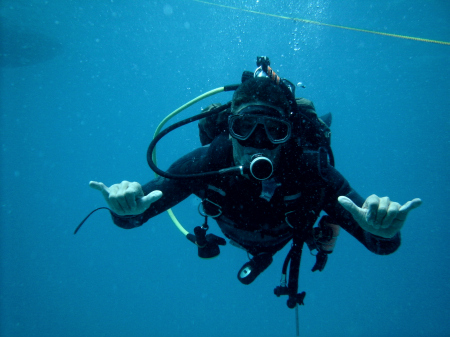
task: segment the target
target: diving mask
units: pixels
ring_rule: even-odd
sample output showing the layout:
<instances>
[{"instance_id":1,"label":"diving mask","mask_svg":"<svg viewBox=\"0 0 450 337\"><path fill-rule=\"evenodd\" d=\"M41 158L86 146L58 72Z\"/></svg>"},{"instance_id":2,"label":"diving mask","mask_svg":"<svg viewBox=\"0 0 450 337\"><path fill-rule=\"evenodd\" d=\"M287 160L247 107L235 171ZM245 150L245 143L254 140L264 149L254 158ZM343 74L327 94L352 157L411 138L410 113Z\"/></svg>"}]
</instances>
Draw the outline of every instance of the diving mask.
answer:
<instances>
[{"instance_id":1,"label":"diving mask","mask_svg":"<svg viewBox=\"0 0 450 337\"><path fill-rule=\"evenodd\" d=\"M283 112L275 108L263 105L250 105L238 111L238 114L230 115L228 121L230 135L237 140L245 141L251 137L258 125L262 125L268 138L272 144L282 144L290 139L292 127L290 121L279 117L283 116Z\"/></svg>"}]
</instances>

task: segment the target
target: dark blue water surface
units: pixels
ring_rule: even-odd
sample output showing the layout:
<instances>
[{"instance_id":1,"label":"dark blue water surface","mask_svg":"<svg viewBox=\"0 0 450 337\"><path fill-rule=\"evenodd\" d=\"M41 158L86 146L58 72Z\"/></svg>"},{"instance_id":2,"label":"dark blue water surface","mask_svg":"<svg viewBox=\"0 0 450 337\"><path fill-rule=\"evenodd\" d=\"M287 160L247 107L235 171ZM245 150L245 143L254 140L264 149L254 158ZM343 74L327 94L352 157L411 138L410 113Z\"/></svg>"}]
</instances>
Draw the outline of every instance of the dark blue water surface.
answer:
<instances>
[{"instance_id":1,"label":"dark blue water surface","mask_svg":"<svg viewBox=\"0 0 450 337\"><path fill-rule=\"evenodd\" d=\"M287 16L388 33L450 42L450 6L447 1L358 0L336 1L257 1L213 0L218 4L277 15L269 16L193 1L60 0L3 0L1 4L1 213L0 336L295 336L295 311L287 308L285 299L273 296L273 288L278 285L286 248L275 256L274 263L251 285L245 286L236 281L237 270L248 260L244 251L227 245L216 260L199 260L195 247L181 235L165 213L143 226L129 231L114 226L107 211L95 213L75 237L72 231L90 210L106 205L100 193L87 187L90 180L101 181L108 185L126 180L144 183L154 177L146 162L146 149L157 125L169 112L204 92L228 84L239 83L242 70L255 70L256 55L270 56L274 70L295 83L302 82L307 88L297 87L297 94L312 99L319 114L333 112L332 141L337 167L361 195L386 195L401 203L420 196L424 205L411 213L402 231L402 247L390 256L373 255L347 233L343 232L324 272L310 273L315 259L305 251L302 263L299 290L307 291L305 306L299 308L300 336L450 336L450 233L447 202L450 189L450 46L283 19ZM200 145L196 125L189 125L163 140L157 151L160 165L166 168L172 161ZM191 197L173 209L188 231L203 221L197 212L198 199ZM175 120L192 115L211 102L227 102L231 94L219 94L182 113ZM221 234L215 224L210 231Z\"/></svg>"}]
</instances>

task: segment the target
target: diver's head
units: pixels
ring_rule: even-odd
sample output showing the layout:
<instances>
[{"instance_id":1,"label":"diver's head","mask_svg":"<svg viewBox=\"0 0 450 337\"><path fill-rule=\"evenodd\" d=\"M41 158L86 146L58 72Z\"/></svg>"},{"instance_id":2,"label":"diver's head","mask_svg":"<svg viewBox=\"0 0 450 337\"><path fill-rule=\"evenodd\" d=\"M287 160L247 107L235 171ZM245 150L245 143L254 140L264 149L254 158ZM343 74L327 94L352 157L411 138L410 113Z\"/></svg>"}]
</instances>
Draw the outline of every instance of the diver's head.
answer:
<instances>
[{"instance_id":1,"label":"diver's head","mask_svg":"<svg viewBox=\"0 0 450 337\"><path fill-rule=\"evenodd\" d=\"M268 158L276 167L282 146L291 138L292 124L289 120L291 105L284 91L276 84L268 78L258 78L247 79L235 92L232 101L231 111L232 113L229 117L229 131L232 138L234 159L236 164L248 166L256 156L262 156Z\"/></svg>"},{"instance_id":2,"label":"diver's head","mask_svg":"<svg viewBox=\"0 0 450 337\"><path fill-rule=\"evenodd\" d=\"M232 112L235 112L241 105L256 102L265 102L266 104L278 107L286 113L286 118L290 108L290 103L285 93L281 88L281 86L276 84L268 77L247 78L238 88L234 93L232 100Z\"/></svg>"}]
</instances>

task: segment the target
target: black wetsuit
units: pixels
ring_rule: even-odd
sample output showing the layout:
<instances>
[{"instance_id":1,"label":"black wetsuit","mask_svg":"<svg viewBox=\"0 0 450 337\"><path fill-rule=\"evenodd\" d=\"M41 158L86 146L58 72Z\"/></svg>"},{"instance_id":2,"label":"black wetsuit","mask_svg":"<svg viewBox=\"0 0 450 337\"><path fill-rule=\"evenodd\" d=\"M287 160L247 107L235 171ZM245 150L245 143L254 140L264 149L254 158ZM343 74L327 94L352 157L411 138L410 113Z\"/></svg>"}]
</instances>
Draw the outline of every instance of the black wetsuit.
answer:
<instances>
[{"instance_id":1,"label":"black wetsuit","mask_svg":"<svg viewBox=\"0 0 450 337\"><path fill-rule=\"evenodd\" d=\"M205 206L206 211L212 215L221 214L215 219L225 236L237 243L254 255L263 252L274 253L282 248L292 238L293 228L305 227L311 228L321 211L325 211L336 223L353 236L372 252L383 255L393 253L400 246L400 233L389 239L375 236L363 230L353 219L350 213L343 208L337 200L339 196L347 196L361 207L365 200L353 190L345 178L333 166L329 166L319 175L295 171L295 169L285 167L274 174L275 178L264 182L249 179L242 176L217 176L200 179L188 179L181 180L159 177L142 186L146 195L154 190L161 190L164 195L142 214L137 216L120 216L113 214L114 223L120 227L128 229L140 226L153 217L176 205L193 193L203 200L207 199ZM174 174L191 174L210 171L233 166L232 149L231 141L224 137L218 137L211 145L197 149L179 159L167 171Z\"/></svg>"}]
</instances>

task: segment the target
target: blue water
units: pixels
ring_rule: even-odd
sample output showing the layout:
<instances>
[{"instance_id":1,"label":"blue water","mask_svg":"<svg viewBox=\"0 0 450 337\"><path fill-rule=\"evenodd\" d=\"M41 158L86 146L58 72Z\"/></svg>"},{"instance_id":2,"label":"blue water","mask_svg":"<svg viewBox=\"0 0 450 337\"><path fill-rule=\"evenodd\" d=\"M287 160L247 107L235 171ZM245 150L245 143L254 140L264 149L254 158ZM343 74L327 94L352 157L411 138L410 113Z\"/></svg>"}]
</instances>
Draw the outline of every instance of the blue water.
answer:
<instances>
[{"instance_id":1,"label":"blue water","mask_svg":"<svg viewBox=\"0 0 450 337\"><path fill-rule=\"evenodd\" d=\"M160 120L177 107L207 90L239 82L242 70L254 70L256 55L270 56L274 70L295 83L302 82L307 88L297 88L298 95L313 100L319 114L333 112L332 141L337 167L361 195L386 195L401 203L420 196L424 205L411 213L402 231L402 247L391 256L374 255L343 231L323 273L310 273L314 260L306 251L303 257L299 289L307 292L304 307L299 308L300 336L450 336L450 232L448 214L450 147L450 46L316 25L190 1L85 1L3 0L0 9L2 25L1 112L1 213L0 336L295 336L295 311L288 309L284 298L273 296L273 288L278 285L286 249L277 254L273 263L250 287L239 284L235 275L247 258L244 252L227 244L218 258L207 262L196 257L196 248L179 233L165 213L139 228L127 231L113 225L106 211L95 213L75 237L72 231L90 210L106 205L100 193L87 187L90 180L102 181L108 185L126 180L144 183L154 176L146 164L146 149ZM450 6L447 1L301 1L252 1L214 0L215 3L279 15L414 37L450 41ZM196 125L190 125L162 141L157 151L162 168L199 145ZM188 231L201 223L196 198L190 198L173 209ZM211 102L226 102L231 96L223 93L184 112L178 119L195 113ZM210 231L220 234L215 224Z\"/></svg>"}]
</instances>

